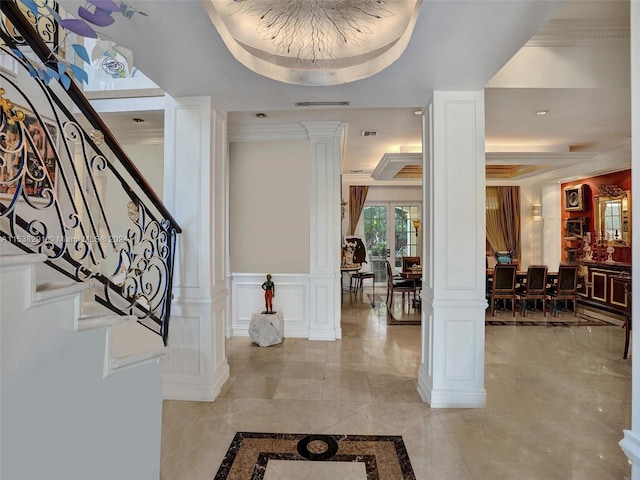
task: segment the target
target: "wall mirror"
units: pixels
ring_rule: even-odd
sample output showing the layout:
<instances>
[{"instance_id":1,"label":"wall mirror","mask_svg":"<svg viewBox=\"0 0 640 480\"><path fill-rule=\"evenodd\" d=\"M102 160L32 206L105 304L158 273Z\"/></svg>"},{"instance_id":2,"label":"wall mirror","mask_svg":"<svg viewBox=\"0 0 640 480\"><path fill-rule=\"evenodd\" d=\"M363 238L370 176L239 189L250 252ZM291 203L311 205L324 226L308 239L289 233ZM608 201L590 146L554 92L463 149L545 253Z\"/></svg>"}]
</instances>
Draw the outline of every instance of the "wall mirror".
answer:
<instances>
[{"instance_id":1,"label":"wall mirror","mask_svg":"<svg viewBox=\"0 0 640 480\"><path fill-rule=\"evenodd\" d=\"M630 191L626 191L614 185L601 185L599 194L594 196L594 210L595 218L594 226L597 239L619 244L626 245L631 245L631 202Z\"/></svg>"}]
</instances>

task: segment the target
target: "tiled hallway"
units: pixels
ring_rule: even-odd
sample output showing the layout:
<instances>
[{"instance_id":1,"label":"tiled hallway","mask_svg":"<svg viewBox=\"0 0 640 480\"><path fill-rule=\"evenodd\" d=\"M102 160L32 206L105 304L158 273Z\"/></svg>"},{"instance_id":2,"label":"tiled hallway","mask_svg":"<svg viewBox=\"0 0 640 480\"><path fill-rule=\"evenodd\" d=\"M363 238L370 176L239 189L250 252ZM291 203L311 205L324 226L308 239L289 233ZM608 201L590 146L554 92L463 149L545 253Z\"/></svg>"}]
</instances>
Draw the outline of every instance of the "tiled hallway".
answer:
<instances>
[{"instance_id":1,"label":"tiled hallway","mask_svg":"<svg viewBox=\"0 0 640 480\"><path fill-rule=\"evenodd\" d=\"M382 435L402 435L417 480L532 480L621 480L630 475L630 465L617 443L631 424L631 359L622 360L624 332L619 326L546 327L540 326L487 326L485 381L488 407L481 409L432 409L419 398L416 386L420 355L420 326L387 326L383 309L374 309L366 302L357 303L344 299L342 321L343 339L332 343L288 338L280 345L262 348L252 344L249 338L234 338L227 341L227 356L232 374L217 401L210 403L168 401L164 402L161 475L162 480L212 480L236 432L310 433ZM364 470L349 462L340 465L306 462L271 462L264 479L347 480L365 479Z\"/></svg>"}]
</instances>

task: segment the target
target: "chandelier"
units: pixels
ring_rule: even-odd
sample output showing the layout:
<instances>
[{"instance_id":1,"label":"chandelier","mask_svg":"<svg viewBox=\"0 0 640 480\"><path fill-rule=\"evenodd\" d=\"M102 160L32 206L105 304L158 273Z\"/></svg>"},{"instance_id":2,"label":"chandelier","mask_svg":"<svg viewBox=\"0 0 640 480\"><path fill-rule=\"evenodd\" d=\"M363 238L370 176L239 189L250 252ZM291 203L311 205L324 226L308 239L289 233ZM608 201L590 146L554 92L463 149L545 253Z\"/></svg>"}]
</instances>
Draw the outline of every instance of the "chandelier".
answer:
<instances>
[{"instance_id":1,"label":"chandelier","mask_svg":"<svg viewBox=\"0 0 640 480\"><path fill-rule=\"evenodd\" d=\"M320 61L334 58L334 50L348 45L359 46L366 36L374 33L373 25L380 19L394 15L385 5L385 0L231 0L240 7L237 11L258 17L257 30L264 39L273 43L278 54L294 58L297 62L314 64Z\"/></svg>"}]
</instances>

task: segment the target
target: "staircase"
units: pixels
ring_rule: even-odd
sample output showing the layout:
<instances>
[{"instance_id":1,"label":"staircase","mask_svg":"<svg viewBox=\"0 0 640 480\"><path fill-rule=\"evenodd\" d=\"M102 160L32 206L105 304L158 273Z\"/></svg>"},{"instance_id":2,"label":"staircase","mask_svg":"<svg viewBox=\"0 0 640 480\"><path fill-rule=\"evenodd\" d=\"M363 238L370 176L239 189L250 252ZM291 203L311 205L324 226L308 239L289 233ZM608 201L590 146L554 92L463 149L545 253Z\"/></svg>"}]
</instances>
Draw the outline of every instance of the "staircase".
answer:
<instances>
[{"instance_id":1,"label":"staircase","mask_svg":"<svg viewBox=\"0 0 640 480\"><path fill-rule=\"evenodd\" d=\"M0 70L0 420L0 478L9 480L38 478L93 479L159 479L162 400L162 374L158 360L167 352L173 272L177 236L182 230L75 84L68 85L47 83L31 75L26 57L36 55L45 65L52 56L50 48L13 1L1 1L0 52L16 68Z\"/></svg>"},{"instance_id":2,"label":"staircase","mask_svg":"<svg viewBox=\"0 0 640 480\"><path fill-rule=\"evenodd\" d=\"M47 259L44 255L0 255L0 373L2 381L0 411L2 433L0 479L64 478L71 479L159 479L162 397L160 359L166 349L161 338L136 322L136 318L107 314L96 314L97 304L83 303L83 293L92 286L85 283L38 284L37 265Z\"/></svg>"}]
</instances>

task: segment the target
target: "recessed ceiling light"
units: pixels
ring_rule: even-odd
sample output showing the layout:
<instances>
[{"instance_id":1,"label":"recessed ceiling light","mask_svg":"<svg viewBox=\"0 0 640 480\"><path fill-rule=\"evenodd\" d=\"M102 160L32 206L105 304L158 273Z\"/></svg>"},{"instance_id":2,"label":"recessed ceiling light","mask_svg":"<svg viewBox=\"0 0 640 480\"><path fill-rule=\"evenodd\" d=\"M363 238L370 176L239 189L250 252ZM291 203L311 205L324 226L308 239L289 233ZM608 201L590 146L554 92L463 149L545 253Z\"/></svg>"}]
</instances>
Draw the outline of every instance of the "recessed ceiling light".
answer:
<instances>
[{"instance_id":1,"label":"recessed ceiling light","mask_svg":"<svg viewBox=\"0 0 640 480\"><path fill-rule=\"evenodd\" d=\"M422 114L422 110L417 110L415 111L414 112L415 115L420 115Z\"/></svg>"},{"instance_id":2,"label":"recessed ceiling light","mask_svg":"<svg viewBox=\"0 0 640 480\"><path fill-rule=\"evenodd\" d=\"M133 121L137 123L142 123L146 120L139 118L133 118Z\"/></svg>"},{"instance_id":3,"label":"recessed ceiling light","mask_svg":"<svg viewBox=\"0 0 640 480\"><path fill-rule=\"evenodd\" d=\"M548 110L541 110L536 112L536 115L541 116L546 115L548 112Z\"/></svg>"},{"instance_id":4,"label":"recessed ceiling light","mask_svg":"<svg viewBox=\"0 0 640 480\"><path fill-rule=\"evenodd\" d=\"M257 118L264 118L268 116L264 113L257 113L255 114Z\"/></svg>"}]
</instances>

